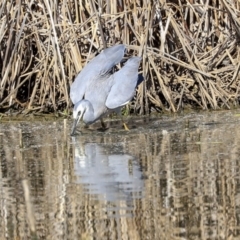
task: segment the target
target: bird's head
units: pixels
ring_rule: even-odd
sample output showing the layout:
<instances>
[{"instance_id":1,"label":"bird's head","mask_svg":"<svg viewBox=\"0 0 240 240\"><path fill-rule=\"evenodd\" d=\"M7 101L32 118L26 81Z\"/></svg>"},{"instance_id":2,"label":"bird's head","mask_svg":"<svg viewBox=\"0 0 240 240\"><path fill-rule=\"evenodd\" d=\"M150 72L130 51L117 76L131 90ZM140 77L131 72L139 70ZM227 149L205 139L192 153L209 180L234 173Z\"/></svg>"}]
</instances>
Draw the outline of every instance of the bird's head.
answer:
<instances>
[{"instance_id":1,"label":"bird's head","mask_svg":"<svg viewBox=\"0 0 240 240\"><path fill-rule=\"evenodd\" d=\"M75 133L76 128L78 123L83 117L84 114L86 110L86 104L84 100L82 100L78 102L74 105L73 114L73 119L74 119L71 135L74 135Z\"/></svg>"}]
</instances>

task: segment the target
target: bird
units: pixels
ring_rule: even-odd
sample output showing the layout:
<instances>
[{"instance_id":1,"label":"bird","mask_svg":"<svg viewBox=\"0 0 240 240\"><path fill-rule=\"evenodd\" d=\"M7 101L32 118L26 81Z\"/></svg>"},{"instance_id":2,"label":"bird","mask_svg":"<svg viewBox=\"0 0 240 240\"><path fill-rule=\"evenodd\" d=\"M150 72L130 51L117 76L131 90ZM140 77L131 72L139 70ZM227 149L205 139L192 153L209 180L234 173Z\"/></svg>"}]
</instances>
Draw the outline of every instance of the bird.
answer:
<instances>
[{"instance_id":1,"label":"bird","mask_svg":"<svg viewBox=\"0 0 240 240\"><path fill-rule=\"evenodd\" d=\"M120 113L122 107L132 100L135 94L136 87L143 81L143 77L138 72L139 65L141 61L142 57L131 57L122 68L113 74L109 73L112 68L119 63L120 63L124 56L126 45L120 44L115 46L105 49L98 55L89 62L77 76L70 89L70 97L74 105L73 112L73 117L74 121L71 133L72 137L75 133L78 122L81 120L88 125L93 123L100 119L103 126L102 117L113 111ZM127 129L126 125L123 126Z\"/></svg>"}]
</instances>

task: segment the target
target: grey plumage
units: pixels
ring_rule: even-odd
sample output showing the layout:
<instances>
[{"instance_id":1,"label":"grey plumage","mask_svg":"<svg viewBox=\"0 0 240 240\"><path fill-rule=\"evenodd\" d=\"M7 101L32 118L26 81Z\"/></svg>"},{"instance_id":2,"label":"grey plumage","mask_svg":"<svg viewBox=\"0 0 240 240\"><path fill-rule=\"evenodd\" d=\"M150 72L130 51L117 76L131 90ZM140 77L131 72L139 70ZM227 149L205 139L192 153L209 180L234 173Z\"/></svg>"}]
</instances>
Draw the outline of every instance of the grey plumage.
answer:
<instances>
[{"instance_id":1,"label":"grey plumage","mask_svg":"<svg viewBox=\"0 0 240 240\"><path fill-rule=\"evenodd\" d=\"M99 77L103 76L117 64L121 61L124 55L125 47L122 43L121 45L117 45L110 48L108 48L104 50L87 64L77 76L75 80L71 86L70 93L70 97L73 103L74 104L75 104L81 100L82 100L85 94L91 92L91 86L95 86L95 82L99 79Z\"/></svg>"},{"instance_id":2,"label":"grey plumage","mask_svg":"<svg viewBox=\"0 0 240 240\"><path fill-rule=\"evenodd\" d=\"M115 111L128 103L133 97L139 81L138 73L138 69L141 58L139 57L133 57L129 59L121 69L113 74L109 74L109 71L117 64L121 61L124 55L125 47L124 45L118 45L113 47L106 49L86 65L83 70L79 73L71 87L70 94L71 100L75 105L73 111L74 125L73 123L72 135L74 134L78 122L81 118L86 124L90 124L101 118L110 111Z\"/></svg>"}]
</instances>

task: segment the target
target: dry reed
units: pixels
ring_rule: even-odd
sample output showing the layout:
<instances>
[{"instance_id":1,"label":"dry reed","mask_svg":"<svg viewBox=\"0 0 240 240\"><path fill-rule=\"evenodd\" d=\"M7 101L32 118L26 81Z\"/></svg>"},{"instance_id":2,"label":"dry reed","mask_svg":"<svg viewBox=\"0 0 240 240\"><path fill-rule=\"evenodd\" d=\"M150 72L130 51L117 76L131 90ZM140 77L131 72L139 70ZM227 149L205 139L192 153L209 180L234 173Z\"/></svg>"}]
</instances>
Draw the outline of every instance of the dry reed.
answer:
<instances>
[{"instance_id":1,"label":"dry reed","mask_svg":"<svg viewBox=\"0 0 240 240\"><path fill-rule=\"evenodd\" d=\"M69 110L72 106L69 96L69 87L72 83L76 75L93 56L104 48L120 43L126 44L128 48L128 55L143 55L141 70L146 80L139 88L133 103L130 107L131 112L143 114L155 111L177 111L181 108L196 107L207 109L229 108L239 104L240 90L239 78L240 60L240 4L238 0L188 1L150 1L114 0L58 1L36 0L26 1L2 0L0 6L0 108L3 113L11 109L20 112L46 112L62 110Z\"/></svg>"}]
</instances>

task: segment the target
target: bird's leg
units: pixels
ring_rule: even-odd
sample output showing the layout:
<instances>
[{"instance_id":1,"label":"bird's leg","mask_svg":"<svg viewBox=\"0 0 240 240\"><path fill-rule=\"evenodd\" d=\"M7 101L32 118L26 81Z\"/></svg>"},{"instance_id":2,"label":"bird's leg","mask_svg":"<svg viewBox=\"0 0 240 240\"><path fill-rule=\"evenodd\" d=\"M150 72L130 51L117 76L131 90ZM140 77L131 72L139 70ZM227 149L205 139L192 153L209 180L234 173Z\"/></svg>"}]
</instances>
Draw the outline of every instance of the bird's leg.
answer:
<instances>
[{"instance_id":1,"label":"bird's leg","mask_svg":"<svg viewBox=\"0 0 240 240\"><path fill-rule=\"evenodd\" d=\"M100 122L101 120L101 125L103 129L106 129L107 127L102 118L101 118Z\"/></svg>"},{"instance_id":2,"label":"bird's leg","mask_svg":"<svg viewBox=\"0 0 240 240\"><path fill-rule=\"evenodd\" d=\"M115 112L120 116L123 126L126 131L130 131L127 125L124 121L123 117L121 113L121 107L115 110Z\"/></svg>"},{"instance_id":3,"label":"bird's leg","mask_svg":"<svg viewBox=\"0 0 240 240\"><path fill-rule=\"evenodd\" d=\"M127 125L123 120L122 118L122 120L124 129L127 131L130 131Z\"/></svg>"}]
</instances>

